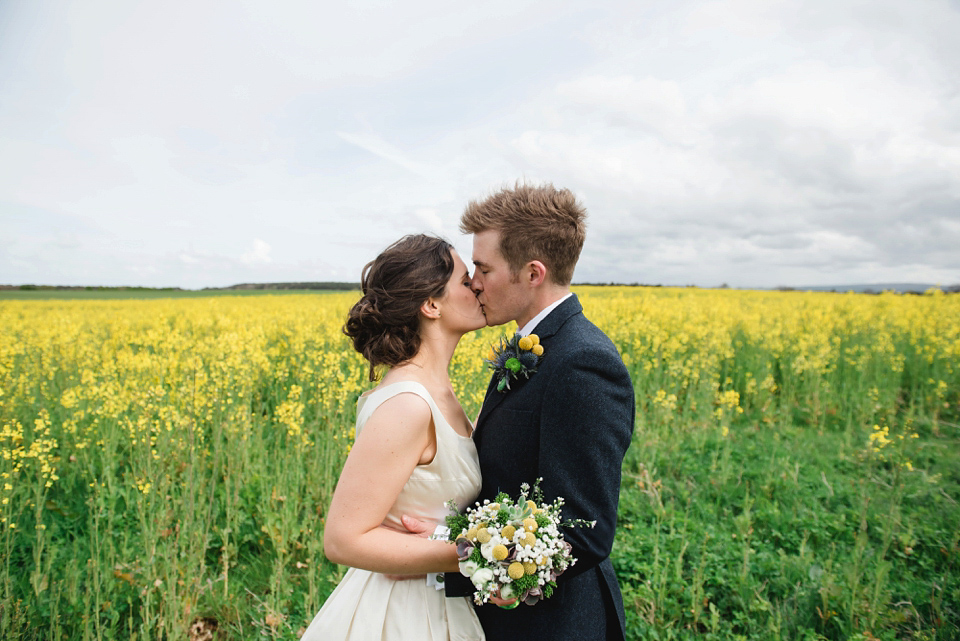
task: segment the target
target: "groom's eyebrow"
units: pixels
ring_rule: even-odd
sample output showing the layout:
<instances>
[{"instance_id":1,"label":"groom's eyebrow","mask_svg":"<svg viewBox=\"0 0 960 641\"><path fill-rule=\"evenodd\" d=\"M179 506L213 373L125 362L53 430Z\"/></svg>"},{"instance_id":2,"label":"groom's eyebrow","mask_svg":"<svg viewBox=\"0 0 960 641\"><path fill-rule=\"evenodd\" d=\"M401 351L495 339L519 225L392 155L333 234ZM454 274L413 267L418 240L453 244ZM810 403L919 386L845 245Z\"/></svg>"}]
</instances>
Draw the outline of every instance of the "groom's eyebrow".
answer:
<instances>
[{"instance_id":1,"label":"groom's eyebrow","mask_svg":"<svg viewBox=\"0 0 960 641\"><path fill-rule=\"evenodd\" d=\"M481 268L487 268L488 266L487 264L482 261L476 260L471 261L473 262L474 266Z\"/></svg>"}]
</instances>

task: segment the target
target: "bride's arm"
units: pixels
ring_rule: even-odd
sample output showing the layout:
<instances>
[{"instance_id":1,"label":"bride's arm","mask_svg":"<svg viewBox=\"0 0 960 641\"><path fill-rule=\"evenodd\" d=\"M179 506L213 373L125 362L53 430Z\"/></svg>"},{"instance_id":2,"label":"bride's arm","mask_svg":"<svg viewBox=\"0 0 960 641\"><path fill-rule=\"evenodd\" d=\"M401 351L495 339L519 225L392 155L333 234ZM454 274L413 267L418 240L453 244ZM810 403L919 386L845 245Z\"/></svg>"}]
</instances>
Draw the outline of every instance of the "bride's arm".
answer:
<instances>
[{"instance_id":1,"label":"bride's arm","mask_svg":"<svg viewBox=\"0 0 960 641\"><path fill-rule=\"evenodd\" d=\"M336 563L387 574L418 574L458 570L456 547L448 543L430 540L394 531L380 526L414 469L423 459L433 443L430 407L418 395L404 393L386 400L368 419L349 454L334 493L324 530L324 550L327 558Z\"/></svg>"}]
</instances>

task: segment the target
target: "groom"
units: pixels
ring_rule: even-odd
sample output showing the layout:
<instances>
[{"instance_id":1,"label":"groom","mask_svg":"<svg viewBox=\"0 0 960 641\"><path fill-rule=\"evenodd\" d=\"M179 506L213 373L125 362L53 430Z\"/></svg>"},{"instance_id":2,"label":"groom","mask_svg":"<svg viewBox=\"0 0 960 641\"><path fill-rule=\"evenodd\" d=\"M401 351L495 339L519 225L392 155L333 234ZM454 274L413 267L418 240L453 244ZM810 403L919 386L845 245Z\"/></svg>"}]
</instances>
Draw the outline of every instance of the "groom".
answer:
<instances>
[{"instance_id":1,"label":"groom","mask_svg":"<svg viewBox=\"0 0 960 641\"><path fill-rule=\"evenodd\" d=\"M563 518L595 520L597 526L565 529L564 534L578 562L559 577L553 596L532 606L521 604L511 611L488 603L476 610L489 641L511 639L590 640L624 640L625 632L622 598L609 555L614 541L622 462L631 438L634 421L634 392L629 375L614 345L582 312L581 305L569 287L584 242L586 212L570 191L547 186L518 185L469 204L461 218L461 232L473 234L473 286L490 326L516 321L521 335L537 334L544 349L541 363L530 378L511 381L510 389L500 393L491 382L474 433L482 475L482 487L478 500L493 499L501 490L515 497L522 483L534 484L539 477L546 502L564 496ZM447 597L472 595L473 585L461 575L446 574Z\"/></svg>"}]
</instances>

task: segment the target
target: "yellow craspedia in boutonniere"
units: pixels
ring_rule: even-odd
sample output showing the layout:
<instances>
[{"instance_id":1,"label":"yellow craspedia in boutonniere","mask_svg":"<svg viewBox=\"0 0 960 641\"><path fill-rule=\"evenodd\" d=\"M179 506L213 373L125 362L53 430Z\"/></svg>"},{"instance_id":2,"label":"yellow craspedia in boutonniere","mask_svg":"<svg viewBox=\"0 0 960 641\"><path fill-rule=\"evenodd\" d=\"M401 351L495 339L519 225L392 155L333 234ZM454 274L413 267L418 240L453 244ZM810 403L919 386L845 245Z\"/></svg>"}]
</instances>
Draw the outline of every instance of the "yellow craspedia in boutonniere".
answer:
<instances>
[{"instance_id":1,"label":"yellow craspedia in boutonniere","mask_svg":"<svg viewBox=\"0 0 960 641\"><path fill-rule=\"evenodd\" d=\"M508 340L503 336L497 344L492 346L485 360L494 372L494 378L497 390L503 392L510 389L510 380L517 380L522 376L529 379L530 374L534 373L544 353L544 349L537 335L533 334L521 337L518 333Z\"/></svg>"}]
</instances>

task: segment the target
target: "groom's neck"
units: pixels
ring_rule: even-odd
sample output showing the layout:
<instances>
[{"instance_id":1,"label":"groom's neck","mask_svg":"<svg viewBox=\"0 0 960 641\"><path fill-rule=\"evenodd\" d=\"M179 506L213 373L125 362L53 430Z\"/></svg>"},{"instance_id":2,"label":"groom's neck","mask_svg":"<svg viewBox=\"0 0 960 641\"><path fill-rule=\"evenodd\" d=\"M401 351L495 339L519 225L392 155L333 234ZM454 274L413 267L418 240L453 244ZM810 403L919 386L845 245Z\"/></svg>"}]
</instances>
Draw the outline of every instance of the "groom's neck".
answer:
<instances>
[{"instance_id":1,"label":"groom's neck","mask_svg":"<svg viewBox=\"0 0 960 641\"><path fill-rule=\"evenodd\" d=\"M547 285L545 284L538 288L534 289L529 305L525 306L519 318L513 319L517 322L518 328L522 328L542 311L557 301L570 294L570 287L551 284Z\"/></svg>"}]
</instances>

